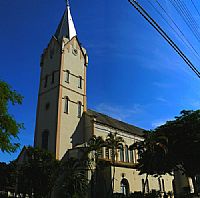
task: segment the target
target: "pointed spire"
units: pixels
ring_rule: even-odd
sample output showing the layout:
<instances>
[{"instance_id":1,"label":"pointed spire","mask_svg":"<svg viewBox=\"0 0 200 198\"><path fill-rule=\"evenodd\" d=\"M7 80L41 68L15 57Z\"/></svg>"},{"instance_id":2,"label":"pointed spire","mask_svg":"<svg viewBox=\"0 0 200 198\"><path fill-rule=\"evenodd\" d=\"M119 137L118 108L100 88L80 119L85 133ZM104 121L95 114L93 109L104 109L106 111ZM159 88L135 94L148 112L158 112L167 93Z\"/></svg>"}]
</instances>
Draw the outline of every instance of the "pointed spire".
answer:
<instances>
[{"instance_id":1,"label":"pointed spire","mask_svg":"<svg viewBox=\"0 0 200 198\"><path fill-rule=\"evenodd\" d=\"M62 39L62 37L68 38L70 41L74 36L78 35L76 33L76 31L72 18L70 11L69 0L66 0L66 9L61 20L59 25L56 31L55 36L58 40Z\"/></svg>"}]
</instances>

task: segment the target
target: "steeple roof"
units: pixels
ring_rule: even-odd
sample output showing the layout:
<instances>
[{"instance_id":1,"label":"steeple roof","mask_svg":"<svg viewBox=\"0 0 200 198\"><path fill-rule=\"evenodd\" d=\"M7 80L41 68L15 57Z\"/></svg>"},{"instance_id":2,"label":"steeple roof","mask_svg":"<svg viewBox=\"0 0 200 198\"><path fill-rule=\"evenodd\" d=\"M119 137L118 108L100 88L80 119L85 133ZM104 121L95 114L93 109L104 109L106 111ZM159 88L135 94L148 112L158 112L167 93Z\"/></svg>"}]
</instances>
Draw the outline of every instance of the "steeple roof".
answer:
<instances>
[{"instance_id":1,"label":"steeple roof","mask_svg":"<svg viewBox=\"0 0 200 198\"><path fill-rule=\"evenodd\" d=\"M68 38L70 41L75 35L76 37L76 31L72 18L70 11L69 1L67 1L67 5L65 11L58 27L56 31L55 36L58 40L62 39L62 37Z\"/></svg>"}]
</instances>

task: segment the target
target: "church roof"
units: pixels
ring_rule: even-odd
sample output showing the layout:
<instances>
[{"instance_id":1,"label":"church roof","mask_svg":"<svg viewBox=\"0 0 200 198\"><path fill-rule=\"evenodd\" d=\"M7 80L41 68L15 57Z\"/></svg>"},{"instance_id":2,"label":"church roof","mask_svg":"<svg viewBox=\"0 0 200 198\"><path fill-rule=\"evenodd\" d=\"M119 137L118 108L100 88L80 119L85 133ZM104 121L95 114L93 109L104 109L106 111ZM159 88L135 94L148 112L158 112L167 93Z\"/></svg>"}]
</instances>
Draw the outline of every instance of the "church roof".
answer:
<instances>
[{"instance_id":1,"label":"church roof","mask_svg":"<svg viewBox=\"0 0 200 198\"><path fill-rule=\"evenodd\" d=\"M67 0L67 5L65 11L58 27L56 31L55 36L58 40L62 39L64 37L69 39L70 41L75 35L76 37L76 31L72 18L70 10L69 2Z\"/></svg>"},{"instance_id":2,"label":"church roof","mask_svg":"<svg viewBox=\"0 0 200 198\"><path fill-rule=\"evenodd\" d=\"M136 134L134 135L142 136L143 134L144 129L129 124L118 120L101 113L88 109L87 112L88 115L94 117L96 122L109 126L113 128L115 128L131 134Z\"/></svg>"}]
</instances>

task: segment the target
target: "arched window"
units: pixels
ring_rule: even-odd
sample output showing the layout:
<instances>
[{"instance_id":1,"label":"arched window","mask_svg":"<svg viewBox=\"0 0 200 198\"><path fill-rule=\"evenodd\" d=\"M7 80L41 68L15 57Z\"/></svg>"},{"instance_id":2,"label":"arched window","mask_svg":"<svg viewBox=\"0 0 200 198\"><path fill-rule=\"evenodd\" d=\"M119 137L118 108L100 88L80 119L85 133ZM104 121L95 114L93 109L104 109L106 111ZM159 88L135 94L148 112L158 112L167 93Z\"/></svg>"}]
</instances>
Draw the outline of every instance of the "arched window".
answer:
<instances>
[{"instance_id":1,"label":"arched window","mask_svg":"<svg viewBox=\"0 0 200 198\"><path fill-rule=\"evenodd\" d=\"M68 69L66 72L65 82L69 83L70 77L70 71Z\"/></svg>"},{"instance_id":2,"label":"arched window","mask_svg":"<svg viewBox=\"0 0 200 198\"><path fill-rule=\"evenodd\" d=\"M159 189L161 193L162 191L161 181L159 177L158 179Z\"/></svg>"},{"instance_id":3,"label":"arched window","mask_svg":"<svg viewBox=\"0 0 200 198\"><path fill-rule=\"evenodd\" d=\"M48 150L48 143L49 135L49 131L45 130L44 132L43 130L42 137L42 147L41 145L42 149L47 150Z\"/></svg>"},{"instance_id":4,"label":"arched window","mask_svg":"<svg viewBox=\"0 0 200 198\"><path fill-rule=\"evenodd\" d=\"M128 162L129 162L129 150L127 144L125 147L125 161Z\"/></svg>"},{"instance_id":5,"label":"arched window","mask_svg":"<svg viewBox=\"0 0 200 198\"><path fill-rule=\"evenodd\" d=\"M123 163L124 159L124 149L122 144L120 144L119 147L120 157L120 161L122 161Z\"/></svg>"},{"instance_id":6,"label":"arched window","mask_svg":"<svg viewBox=\"0 0 200 198\"><path fill-rule=\"evenodd\" d=\"M130 162L133 162L134 164L134 159L133 150L130 150Z\"/></svg>"},{"instance_id":7,"label":"arched window","mask_svg":"<svg viewBox=\"0 0 200 198\"><path fill-rule=\"evenodd\" d=\"M129 183L127 179L123 178L121 181L121 191L123 195L128 196L130 192Z\"/></svg>"},{"instance_id":8,"label":"arched window","mask_svg":"<svg viewBox=\"0 0 200 198\"><path fill-rule=\"evenodd\" d=\"M106 160L107 159L111 158L110 157L109 152L109 148L107 146L105 149Z\"/></svg>"},{"instance_id":9,"label":"arched window","mask_svg":"<svg viewBox=\"0 0 200 198\"><path fill-rule=\"evenodd\" d=\"M64 113L68 114L69 112L69 98L67 97L65 97L65 102L64 109Z\"/></svg>"},{"instance_id":10,"label":"arched window","mask_svg":"<svg viewBox=\"0 0 200 198\"><path fill-rule=\"evenodd\" d=\"M82 89L82 78L83 77L79 76L78 81L78 88Z\"/></svg>"},{"instance_id":11,"label":"arched window","mask_svg":"<svg viewBox=\"0 0 200 198\"><path fill-rule=\"evenodd\" d=\"M78 102L78 117L80 118L82 114L82 104L79 100Z\"/></svg>"}]
</instances>

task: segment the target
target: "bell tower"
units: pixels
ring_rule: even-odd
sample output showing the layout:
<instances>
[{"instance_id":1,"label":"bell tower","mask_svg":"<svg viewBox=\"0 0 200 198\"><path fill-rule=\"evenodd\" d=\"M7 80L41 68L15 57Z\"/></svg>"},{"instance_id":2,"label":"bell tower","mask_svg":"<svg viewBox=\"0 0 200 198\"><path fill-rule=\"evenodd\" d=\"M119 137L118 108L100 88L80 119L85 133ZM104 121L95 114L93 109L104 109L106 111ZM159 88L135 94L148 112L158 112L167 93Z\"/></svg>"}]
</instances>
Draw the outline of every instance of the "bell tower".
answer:
<instances>
[{"instance_id":1,"label":"bell tower","mask_svg":"<svg viewBox=\"0 0 200 198\"><path fill-rule=\"evenodd\" d=\"M41 56L40 70L40 84L39 88L35 131L34 146L47 150L55 154L57 159L61 159L67 150L72 148L71 138L79 122L83 112L87 110L86 99L86 71L88 63L88 57L85 49L83 48L78 40L75 27L71 16L69 3L67 0L67 5L62 18L55 33Z\"/></svg>"}]
</instances>

